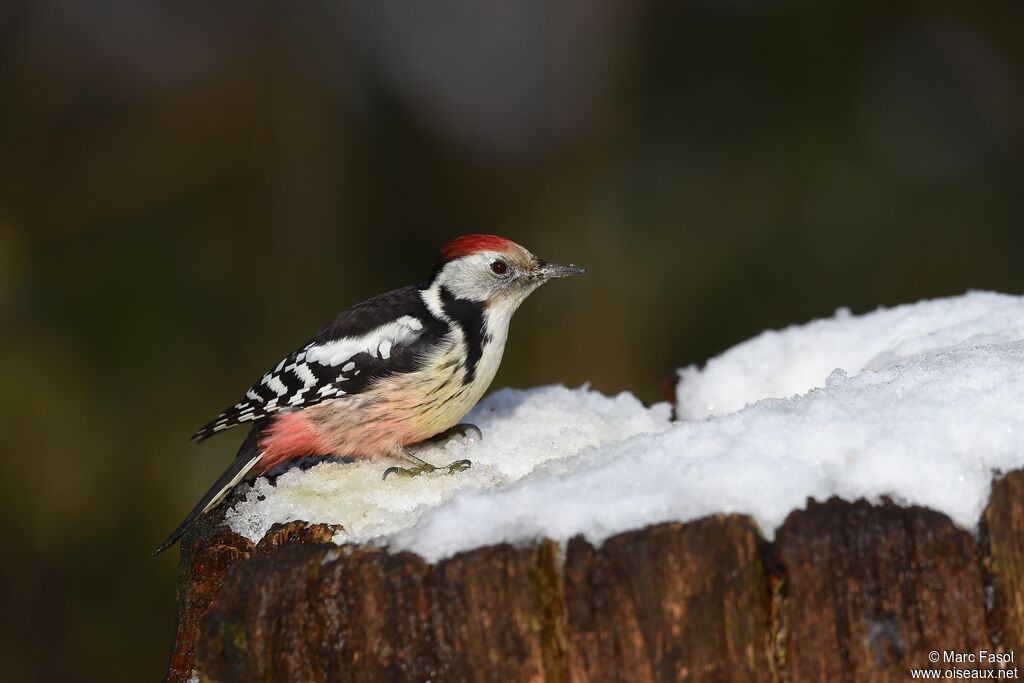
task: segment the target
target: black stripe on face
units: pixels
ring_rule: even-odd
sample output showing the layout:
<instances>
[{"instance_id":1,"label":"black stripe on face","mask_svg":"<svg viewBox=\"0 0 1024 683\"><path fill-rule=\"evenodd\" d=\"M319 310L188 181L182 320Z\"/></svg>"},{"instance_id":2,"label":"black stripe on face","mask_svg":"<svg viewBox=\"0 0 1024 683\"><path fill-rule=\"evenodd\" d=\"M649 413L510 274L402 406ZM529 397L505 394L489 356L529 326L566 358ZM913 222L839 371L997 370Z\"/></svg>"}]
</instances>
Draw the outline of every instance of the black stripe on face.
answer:
<instances>
[{"instance_id":1,"label":"black stripe on face","mask_svg":"<svg viewBox=\"0 0 1024 683\"><path fill-rule=\"evenodd\" d=\"M467 346L466 373L465 382L469 383L473 381L478 363L482 355L484 345L489 341L489 337L486 333L484 327L484 303L457 298L445 287L440 287L440 296L443 313L453 320L462 329Z\"/></svg>"}]
</instances>

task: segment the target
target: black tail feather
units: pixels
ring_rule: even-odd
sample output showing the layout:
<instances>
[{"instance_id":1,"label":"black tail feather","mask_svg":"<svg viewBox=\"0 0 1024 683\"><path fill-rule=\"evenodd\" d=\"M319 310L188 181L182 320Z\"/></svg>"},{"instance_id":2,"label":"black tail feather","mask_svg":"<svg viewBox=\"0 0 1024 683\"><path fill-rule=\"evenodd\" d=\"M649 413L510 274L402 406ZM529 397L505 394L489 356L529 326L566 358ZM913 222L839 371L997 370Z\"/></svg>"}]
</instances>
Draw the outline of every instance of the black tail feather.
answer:
<instances>
[{"instance_id":1,"label":"black tail feather","mask_svg":"<svg viewBox=\"0 0 1024 683\"><path fill-rule=\"evenodd\" d=\"M241 446L235 458L227 469L204 495L193 509L175 530L152 554L156 556L174 545L189 528L197 521L199 517L217 504L241 481L257 462L260 456L257 443L260 430L254 427Z\"/></svg>"},{"instance_id":2,"label":"black tail feather","mask_svg":"<svg viewBox=\"0 0 1024 683\"><path fill-rule=\"evenodd\" d=\"M246 413L244 419L239 405L247 405L243 403L228 408L221 412L216 418L205 425L192 435L191 439L194 443L198 444L215 435L238 426L243 422L259 419L262 415L252 411ZM251 401L248 405L255 405Z\"/></svg>"}]
</instances>

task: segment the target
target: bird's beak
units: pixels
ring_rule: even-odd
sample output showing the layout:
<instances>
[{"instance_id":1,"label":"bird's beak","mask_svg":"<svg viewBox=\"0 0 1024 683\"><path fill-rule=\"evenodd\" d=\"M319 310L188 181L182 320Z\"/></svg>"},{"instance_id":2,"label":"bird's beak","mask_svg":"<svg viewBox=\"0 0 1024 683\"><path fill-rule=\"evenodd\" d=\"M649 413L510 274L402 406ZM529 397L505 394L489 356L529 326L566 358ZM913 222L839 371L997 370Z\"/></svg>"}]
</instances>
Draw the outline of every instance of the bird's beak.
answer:
<instances>
[{"instance_id":1,"label":"bird's beak","mask_svg":"<svg viewBox=\"0 0 1024 683\"><path fill-rule=\"evenodd\" d=\"M581 275L585 272L585 268L571 264L556 264L543 261L539 261L533 272L533 276L545 280Z\"/></svg>"}]
</instances>

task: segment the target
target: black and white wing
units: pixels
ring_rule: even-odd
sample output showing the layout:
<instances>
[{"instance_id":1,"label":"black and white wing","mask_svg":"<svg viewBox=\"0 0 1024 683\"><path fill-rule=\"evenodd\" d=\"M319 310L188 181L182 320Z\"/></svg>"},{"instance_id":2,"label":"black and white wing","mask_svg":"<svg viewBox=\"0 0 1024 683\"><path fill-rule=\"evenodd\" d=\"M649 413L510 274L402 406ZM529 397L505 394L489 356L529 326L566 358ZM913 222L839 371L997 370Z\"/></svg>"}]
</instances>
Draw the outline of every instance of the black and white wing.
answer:
<instances>
[{"instance_id":1,"label":"black and white wing","mask_svg":"<svg viewBox=\"0 0 1024 683\"><path fill-rule=\"evenodd\" d=\"M407 287L372 298L347 310L326 326L308 343L281 361L249 389L241 401L228 408L191 437L197 443L242 423L258 420L282 411L299 410L327 400L360 393L381 377L419 369L426 353L447 331L447 325L433 316L424 304L419 288Z\"/></svg>"}]
</instances>

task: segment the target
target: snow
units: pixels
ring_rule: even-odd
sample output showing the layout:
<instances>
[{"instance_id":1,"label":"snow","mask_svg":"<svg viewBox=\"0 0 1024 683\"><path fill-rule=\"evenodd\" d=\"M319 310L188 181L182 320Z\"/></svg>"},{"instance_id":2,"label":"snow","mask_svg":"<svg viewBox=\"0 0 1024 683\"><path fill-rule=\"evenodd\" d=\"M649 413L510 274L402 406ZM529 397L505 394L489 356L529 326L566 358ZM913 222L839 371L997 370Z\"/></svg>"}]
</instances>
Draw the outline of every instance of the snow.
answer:
<instances>
[{"instance_id":1,"label":"snow","mask_svg":"<svg viewBox=\"0 0 1024 683\"><path fill-rule=\"evenodd\" d=\"M1012 296L976 292L960 297L933 300L887 309L881 308L871 314L855 317L846 309L839 309L833 317L777 331L768 331L736 346L708 362L703 371L691 366L681 371L677 395L678 413L681 419L697 419L734 412L745 406L766 398L780 398L807 393L810 389L823 386L833 369L841 368L851 377L866 369L877 370L915 356L970 345L1013 343L1024 338L1021 298Z\"/></svg>"},{"instance_id":2,"label":"snow","mask_svg":"<svg viewBox=\"0 0 1024 683\"><path fill-rule=\"evenodd\" d=\"M465 550L501 542L521 543L545 536L561 541L580 533L596 544L616 533L664 521L686 521L723 511L750 514L769 538L790 512L803 507L809 497L879 500L882 496L939 510L967 529L975 528L987 500L993 474L1024 466L1024 298L990 293L972 293L854 316L842 309L834 317L759 335L710 360L704 369L682 369L678 389L680 422L669 423L665 404L645 408L628 393L609 398L586 388L545 387L526 391L501 391L484 400L471 417L486 435L482 442L458 443L422 455L436 464L469 457L474 467L456 475L434 474L411 479L379 481L384 463L328 463L282 474L275 489L263 479L230 515L231 528L257 540L272 522L300 519L344 524L347 530L334 540L383 543L395 550L413 550L433 562Z\"/></svg>"},{"instance_id":3,"label":"snow","mask_svg":"<svg viewBox=\"0 0 1024 683\"><path fill-rule=\"evenodd\" d=\"M481 441L457 437L444 446L421 450L416 454L439 467L464 458L472 460L472 467L453 476L442 471L410 478L391 477L382 482L382 472L392 465L409 466L413 463L398 461L324 462L305 470L294 468L278 476L274 485L266 478L257 479L241 504L226 513L229 528L257 542L274 523L294 520L342 524L346 530L334 539L337 543L370 541L406 529L431 509L446 503L458 492L505 487L533 472L545 470L550 462L570 463L577 455L593 447L621 441L635 435L663 430L669 426L670 406L662 404L648 408L627 392L611 398L584 387L572 390L558 385L527 390L504 389L484 399L465 420L478 426L485 437Z\"/></svg>"}]
</instances>

